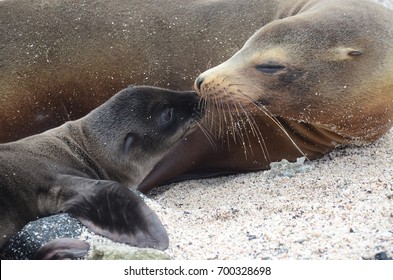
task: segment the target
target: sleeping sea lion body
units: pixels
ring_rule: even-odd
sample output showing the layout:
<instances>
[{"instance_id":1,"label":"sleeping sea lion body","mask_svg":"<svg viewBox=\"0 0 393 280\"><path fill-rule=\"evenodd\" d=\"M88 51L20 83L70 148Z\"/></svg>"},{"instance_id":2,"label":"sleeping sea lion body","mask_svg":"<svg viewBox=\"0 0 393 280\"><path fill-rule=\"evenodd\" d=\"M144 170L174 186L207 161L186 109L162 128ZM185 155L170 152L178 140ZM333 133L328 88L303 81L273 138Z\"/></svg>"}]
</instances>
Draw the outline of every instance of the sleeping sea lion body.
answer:
<instances>
[{"instance_id":1,"label":"sleeping sea lion body","mask_svg":"<svg viewBox=\"0 0 393 280\"><path fill-rule=\"evenodd\" d=\"M204 101L206 108L205 126L212 136L210 140L204 137L205 132L199 130L180 143L165 157L139 186L140 191L146 191L166 180L173 181L269 169L270 163L284 159L294 161L300 157L315 159L340 146L370 143L383 136L393 125L393 12L370 1L299 0L286 2L278 1L276 9L272 13L277 17L257 31L233 57L201 74L195 81L195 88ZM200 148L193 155L181 156L184 151L193 150L194 142ZM176 179L172 174L181 174Z\"/></svg>"}]
</instances>

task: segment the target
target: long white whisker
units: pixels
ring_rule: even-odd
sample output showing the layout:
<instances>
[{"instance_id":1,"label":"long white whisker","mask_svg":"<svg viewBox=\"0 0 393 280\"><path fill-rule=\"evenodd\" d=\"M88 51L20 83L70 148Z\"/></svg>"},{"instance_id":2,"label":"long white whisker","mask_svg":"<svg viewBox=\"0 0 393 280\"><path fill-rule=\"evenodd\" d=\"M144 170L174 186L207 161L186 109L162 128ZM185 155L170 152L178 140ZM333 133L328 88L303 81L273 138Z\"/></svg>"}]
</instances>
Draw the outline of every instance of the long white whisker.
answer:
<instances>
[{"instance_id":1,"label":"long white whisker","mask_svg":"<svg viewBox=\"0 0 393 280\"><path fill-rule=\"evenodd\" d=\"M228 110L227 110L229 117L231 126L230 127L232 134L233 139L235 144L237 144L236 137L236 129L234 120L228 103L226 103L227 107ZM225 89L224 90L225 94L228 94Z\"/></svg>"},{"instance_id":2,"label":"long white whisker","mask_svg":"<svg viewBox=\"0 0 393 280\"><path fill-rule=\"evenodd\" d=\"M251 142L249 136L247 132L247 129L242 119L241 115L237 106L237 102L236 101L232 95L230 95L231 99L236 111L237 117L238 115L238 129L239 133L242 143L246 160L247 158L247 149L246 142L244 136L245 133L250 149L251 155L254 156L252 147L251 146ZM245 132L243 135L243 127Z\"/></svg>"},{"instance_id":3,"label":"long white whisker","mask_svg":"<svg viewBox=\"0 0 393 280\"><path fill-rule=\"evenodd\" d=\"M253 133L254 137L256 137L258 141L260 147L263 153L264 157L266 161L270 161L270 159L267 147L264 139L260 130L255 121L254 117L248 112L245 109L241 103L240 101L238 104L246 116L248 122Z\"/></svg>"},{"instance_id":4,"label":"long white whisker","mask_svg":"<svg viewBox=\"0 0 393 280\"><path fill-rule=\"evenodd\" d=\"M301 149L292 138L286 130L285 128L275 116L268 111L266 107L262 106L258 106L260 105L256 103L253 100L243 93L242 93L244 97L248 99L251 103L253 105L260 111L264 113L267 117L273 121L288 138L297 150L307 159L308 159L304 152Z\"/></svg>"},{"instance_id":5,"label":"long white whisker","mask_svg":"<svg viewBox=\"0 0 393 280\"><path fill-rule=\"evenodd\" d=\"M213 139L206 128L204 128L203 124L202 124L197 121L198 122L196 122L198 126L202 132L205 136L212 147L214 151L217 151L217 147Z\"/></svg>"}]
</instances>

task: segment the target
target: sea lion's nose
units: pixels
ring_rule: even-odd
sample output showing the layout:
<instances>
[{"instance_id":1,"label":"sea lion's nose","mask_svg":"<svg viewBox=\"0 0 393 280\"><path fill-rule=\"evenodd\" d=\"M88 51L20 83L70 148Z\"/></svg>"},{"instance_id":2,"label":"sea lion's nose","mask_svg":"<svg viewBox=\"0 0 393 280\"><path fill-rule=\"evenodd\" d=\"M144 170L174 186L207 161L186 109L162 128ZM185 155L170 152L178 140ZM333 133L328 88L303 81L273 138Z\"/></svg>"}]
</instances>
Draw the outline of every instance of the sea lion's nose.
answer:
<instances>
[{"instance_id":1,"label":"sea lion's nose","mask_svg":"<svg viewBox=\"0 0 393 280\"><path fill-rule=\"evenodd\" d=\"M202 83L203 85L204 80L203 76L200 75L195 81L194 86L196 91L199 93L201 89Z\"/></svg>"}]
</instances>

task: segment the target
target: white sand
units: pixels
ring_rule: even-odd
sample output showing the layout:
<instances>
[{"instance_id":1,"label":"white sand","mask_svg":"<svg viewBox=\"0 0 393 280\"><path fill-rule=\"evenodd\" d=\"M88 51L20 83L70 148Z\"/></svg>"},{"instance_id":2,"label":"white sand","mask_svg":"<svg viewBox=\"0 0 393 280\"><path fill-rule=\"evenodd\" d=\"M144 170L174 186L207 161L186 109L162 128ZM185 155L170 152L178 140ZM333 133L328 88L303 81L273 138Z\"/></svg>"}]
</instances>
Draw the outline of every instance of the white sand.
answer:
<instances>
[{"instance_id":1,"label":"white sand","mask_svg":"<svg viewBox=\"0 0 393 280\"><path fill-rule=\"evenodd\" d=\"M272 175L272 171L268 171L204 180L177 183L152 192L148 203L157 213L168 230L170 241L170 247L166 252L174 259L350 259L373 258L376 253L384 252L393 257L393 129L389 134L370 146L349 148L333 152L320 160L309 162L310 169L290 177L283 177Z\"/></svg>"}]
</instances>

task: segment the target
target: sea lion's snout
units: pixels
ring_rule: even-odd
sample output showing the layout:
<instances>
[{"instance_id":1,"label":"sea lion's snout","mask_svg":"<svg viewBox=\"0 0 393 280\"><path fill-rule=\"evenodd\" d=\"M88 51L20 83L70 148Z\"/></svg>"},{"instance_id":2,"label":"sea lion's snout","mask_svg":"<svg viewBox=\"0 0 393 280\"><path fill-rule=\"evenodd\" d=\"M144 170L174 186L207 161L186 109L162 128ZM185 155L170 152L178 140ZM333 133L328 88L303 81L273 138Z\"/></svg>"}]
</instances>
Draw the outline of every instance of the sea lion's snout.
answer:
<instances>
[{"instance_id":1,"label":"sea lion's snout","mask_svg":"<svg viewBox=\"0 0 393 280\"><path fill-rule=\"evenodd\" d=\"M174 105L181 115L183 121L188 119L192 121L196 121L202 118L204 114L204 106L203 102L201 102L200 96L194 91L189 91L185 92L179 92L176 99L175 105Z\"/></svg>"}]
</instances>

